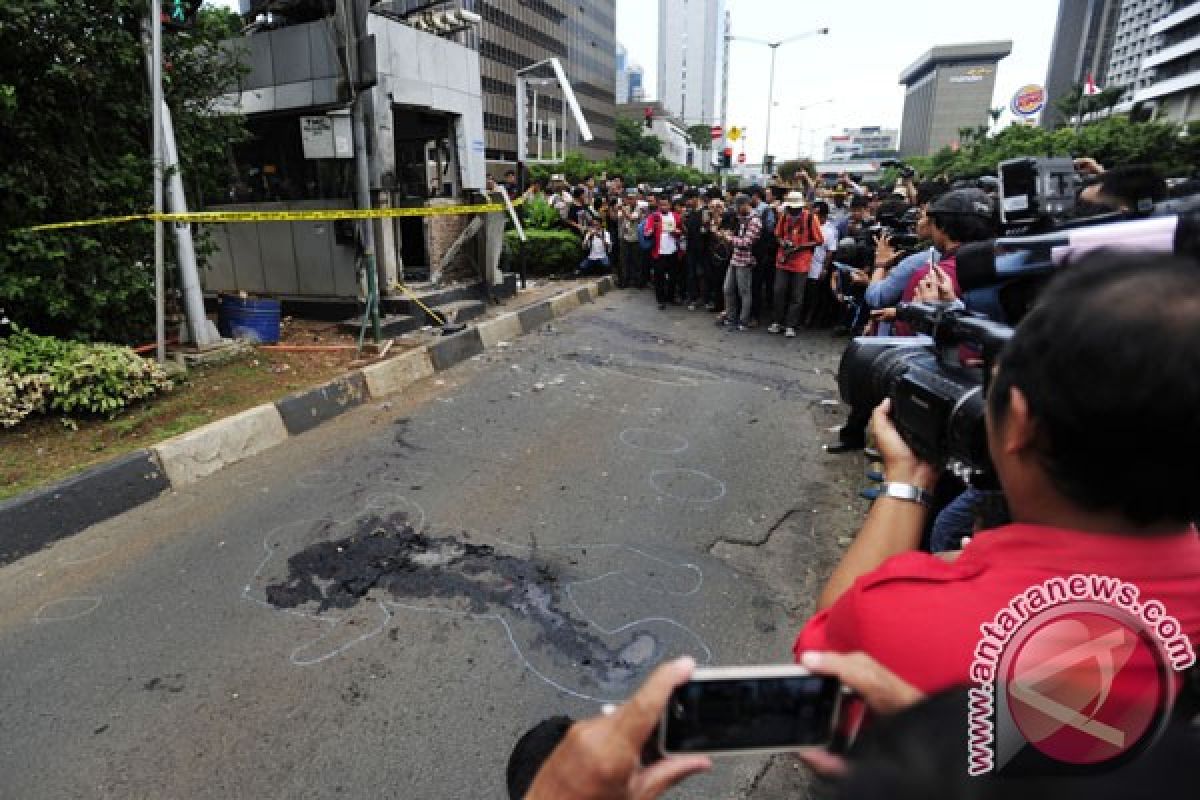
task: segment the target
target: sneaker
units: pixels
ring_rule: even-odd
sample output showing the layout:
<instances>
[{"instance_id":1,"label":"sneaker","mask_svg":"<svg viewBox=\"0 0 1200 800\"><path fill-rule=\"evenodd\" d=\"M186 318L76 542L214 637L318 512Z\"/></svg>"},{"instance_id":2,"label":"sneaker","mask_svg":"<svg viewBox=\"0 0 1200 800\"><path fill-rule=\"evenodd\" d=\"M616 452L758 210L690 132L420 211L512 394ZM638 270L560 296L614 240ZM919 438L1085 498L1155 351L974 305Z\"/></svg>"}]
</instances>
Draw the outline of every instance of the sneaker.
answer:
<instances>
[{"instance_id":1,"label":"sneaker","mask_svg":"<svg viewBox=\"0 0 1200 800\"><path fill-rule=\"evenodd\" d=\"M740 332L745 332L749 330L751 326L740 324L736 325L736 330Z\"/></svg>"},{"instance_id":2,"label":"sneaker","mask_svg":"<svg viewBox=\"0 0 1200 800\"><path fill-rule=\"evenodd\" d=\"M795 338L797 334L795 329L790 327L786 329L785 334L785 338Z\"/></svg>"},{"instance_id":3,"label":"sneaker","mask_svg":"<svg viewBox=\"0 0 1200 800\"><path fill-rule=\"evenodd\" d=\"M715 303L707 303L705 306L705 311L712 312L716 310L716 306Z\"/></svg>"},{"instance_id":4,"label":"sneaker","mask_svg":"<svg viewBox=\"0 0 1200 800\"><path fill-rule=\"evenodd\" d=\"M767 332L771 334L777 334L783 331L780 325L776 323L773 323L767 327Z\"/></svg>"},{"instance_id":5,"label":"sneaker","mask_svg":"<svg viewBox=\"0 0 1200 800\"><path fill-rule=\"evenodd\" d=\"M698 306L694 303L690 303L687 308L688 308L688 311L696 311Z\"/></svg>"},{"instance_id":6,"label":"sneaker","mask_svg":"<svg viewBox=\"0 0 1200 800\"><path fill-rule=\"evenodd\" d=\"M730 324L730 319L726 315L722 314L717 316L715 320L715 325L720 326L724 326Z\"/></svg>"}]
</instances>

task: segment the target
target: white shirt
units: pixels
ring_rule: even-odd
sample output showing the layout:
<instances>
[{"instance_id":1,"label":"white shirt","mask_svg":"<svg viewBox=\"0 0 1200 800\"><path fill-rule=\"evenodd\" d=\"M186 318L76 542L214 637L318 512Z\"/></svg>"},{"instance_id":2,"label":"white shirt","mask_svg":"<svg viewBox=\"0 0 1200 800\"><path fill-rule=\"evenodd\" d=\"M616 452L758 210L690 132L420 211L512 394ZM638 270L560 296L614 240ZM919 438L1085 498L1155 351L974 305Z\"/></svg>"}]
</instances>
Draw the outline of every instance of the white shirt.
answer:
<instances>
[{"instance_id":1,"label":"white shirt","mask_svg":"<svg viewBox=\"0 0 1200 800\"><path fill-rule=\"evenodd\" d=\"M826 262L832 253L837 250L838 233L837 224L830 218L822 225L821 230L824 241L822 245L815 248L808 276L809 280L818 280L821 276Z\"/></svg>"},{"instance_id":2,"label":"white shirt","mask_svg":"<svg viewBox=\"0 0 1200 800\"><path fill-rule=\"evenodd\" d=\"M659 235L659 247L658 252L660 256L672 255L678 251L677 242L674 235L675 229L675 223L673 213L661 214L661 229Z\"/></svg>"},{"instance_id":3,"label":"white shirt","mask_svg":"<svg viewBox=\"0 0 1200 800\"><path fill-rule=\"evenodd\" d=\"M589 241L590 243L588 257L591 260L602 260L606 258L611 244L610 235L606 231L599 234L591 233Z\"/></svg>"}]
</instances>

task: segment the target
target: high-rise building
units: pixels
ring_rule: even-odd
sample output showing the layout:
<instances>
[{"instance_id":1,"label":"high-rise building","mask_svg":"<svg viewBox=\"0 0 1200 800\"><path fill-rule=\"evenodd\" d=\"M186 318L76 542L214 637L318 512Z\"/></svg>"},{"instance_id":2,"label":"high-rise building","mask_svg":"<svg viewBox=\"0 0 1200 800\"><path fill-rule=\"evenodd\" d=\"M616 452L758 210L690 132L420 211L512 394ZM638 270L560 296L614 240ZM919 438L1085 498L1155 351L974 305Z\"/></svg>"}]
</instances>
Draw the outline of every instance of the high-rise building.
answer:
<instances>
[{"instance_id":1,"label":"high-rise building","mask_svg":"<svg viewBox=\"0 0 1200 800\"><path fill-rule=\"evenodd\" d=\"M723 72L724 47L726 15L723 0L659 0L658 101L672 114L689 126L699 124L711 125L720 122L720 104L718 96L718 78Z\"/></svg>"},{"instance_id":2,"label":"high-rise building","mask_svg":"<svg viewBox=\"0 0 1200 800\"><path fill-rule=\"evenodd\" d=\"M1175 0L1174 10L1147 29L1147 34L1160 38L1158 51L1142 59L1142 79L1132 95L1135 103L1152 101L1158 104L1159 115L1178 122L1189 122L1200 118L1200 0Z\"/></svg>"},{"instance_id":3,"label":"high-rise building","mask_svg":"<svg viewBox=\"0 0 1200 800\"><path fill-rule=\"evenodd\" d=\"M1123 111L1132 107L1135 93L1149 85L1154 76L1152 71L1143 72L1143 61L1158 52L1162 45L1162 35L1156 24L1170 13L1173 0L1120 0L1115 32L1112 42L1104 88L1121 88L1123 92L1116 110Z\"/></svg>"},{"instance_id":4,"label":"high-rise building","mask_svg":"<svg viewBox=\"0 0 1200 800\"><path fill-rule=\"evenodd\" d=\"M997 62L1011 53L1012 41L987 42L933 47L900 74L899 82L906 87L899 152L904 156L927 155L958 142L960 129L987 125L993 96Z\"/></svg>"},{"instance_id":5,"label":"high-rise building","mask_svg":"<svg viewBox=\"0 0 1200 800\"><path fill-rule=\"evenodd\" d=\"M565 148L595 159L611 157L615 151L616 59L615 0L440 0L391 0L383 6L405 14L417 11L465 9L483 17L480 26L459 36L460 42L479 51L484 107L485 150L487 161L513 163L517 158L515 71L554 56L560 59L595 138L589 143L583 143L572 125ZM542 109L561 110L561 101L551 97L542 97Z\"/></svg>"},{"instance_id":6,"label":"high-rise building","mask_svg":"<svg viewBox=\"0 0 1200 800\"><path fill-rule=\"evenodd\" d=\"M616 54L616 102L618 106L633 102L639 102L644 100L644 71L642 67L630 61L627 49L618 42Z\"/></svg>"},{"instance_id":7,"label":"high-rise building","mask_svg":"<svg viewBox=\"0 0 1200 800\"><path fill-rule=\"evenodd\" d=\"M639 65L632 65L627 72L627 88L628 102L641 102L645 100L644 77L644 69Z\"/></svg>"},{"instance_id":8,"label":"high-rise building","mask_svg":"<svg viewBox=\"0 0 1200 800\"><path fill-rule=\"evenodd\" d=\"M1060 0L1058 14L1045 85L1047 96L1045 109L1041 113L1041 126L1052 129L1063 124L1067 119L1054 103L1069 95L1075 86L1083 83L1090 73L1098 85L1106 86L1108 66L1120 8L1120 0Z\"/></svg>"}]
</instances>

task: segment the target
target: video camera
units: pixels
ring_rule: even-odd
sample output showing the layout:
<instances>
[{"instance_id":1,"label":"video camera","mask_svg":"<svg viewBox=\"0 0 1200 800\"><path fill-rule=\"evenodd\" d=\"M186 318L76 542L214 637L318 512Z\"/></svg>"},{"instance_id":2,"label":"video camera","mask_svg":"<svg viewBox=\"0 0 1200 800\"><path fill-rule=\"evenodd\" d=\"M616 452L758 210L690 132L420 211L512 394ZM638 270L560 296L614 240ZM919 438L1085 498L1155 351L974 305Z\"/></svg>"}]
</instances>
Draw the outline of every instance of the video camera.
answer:
<instances>
[{"instance_id":1,"label":"video camera","mask_svg":"<svg viewBox=\"0 0 1200 800\"><path fill-rule=\"evenodd\" d=\"M1027 231L1041 221L1062 220L1072 215L1076 208L1076 199L1083 182L1071 158L1037 158L1028 157L1002 161L998 166L998 179L1000 215L1002 225L1006 231L1017 233Z\"/></svg>"},{"instance_id":2,"label":"video camera","mask_svg":"<svg viewBox=\"0 0 1200 800\"><path fill-rule=\"evenodd\" d=\"M904 440L922 460L946 467L979 488L994 488L995 478L988 455L984 417L986 392L995 363L1014 328L963 309L941 304L900 304L896 316L922 334L915 337L858 337L849 344L839 364L838 383L842 400L860 411L876 407L884 398L892 398L892 419ZM964 245L957 253L957 277L962 290L997 288L1008 319L1014 324L1024 315L1050 274L1090 252L1104 248L1149 253L1175 253L1200 259L1200 197L1160 205L1162 215L1064 230L1039 236L1011 237ZM963 350L979 355L978 362L962 363Z\"/></svg>"},{"instance_id":3,"label":"video camera","mask_svg":"<svg viewBox=\"0 0 1200 800\"><path fill-rule=\"evenodd\" d=\"M891 418L903 439L921 459L949 468L982 489L994 486L984 421L986 386L993 365L1014 329L969 312L940 304L911 303L898 305L897 316L922 334L914 337L860 337L853 339L841 358L838 374L839 390L844 401L856 408L874 408L885 398L892 398ZM961 364L958 355L964 344L980 352L981 364Z\"/></svg>"}]
</instances>

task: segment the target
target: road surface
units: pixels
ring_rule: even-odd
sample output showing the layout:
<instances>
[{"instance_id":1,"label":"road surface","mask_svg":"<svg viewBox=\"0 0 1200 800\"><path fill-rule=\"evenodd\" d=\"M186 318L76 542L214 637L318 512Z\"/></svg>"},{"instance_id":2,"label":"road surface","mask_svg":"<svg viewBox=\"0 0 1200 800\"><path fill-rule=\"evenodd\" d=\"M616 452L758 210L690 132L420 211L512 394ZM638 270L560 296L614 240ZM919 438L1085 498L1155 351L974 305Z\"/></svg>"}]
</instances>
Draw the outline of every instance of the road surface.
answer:
<instances>
[{"instance_id":1,"label":"road surface","mask_svg":"<svg viewBox=\"0 0 1200 800\"><path fill-rule=\"evenodd\" d=\"M792 637L859 514L851 464L818 453L836 419L834 377L839 342L822 331L796 340L717 330L708 314L656 310L648 291L612 293L530 335L208 478L0 570L0 798L321 797L502 798L506 760L517 737L537 721L556 714L587 715L627 694L657 661L683 652L715 665L788 661ZM791 759L730 759L674 797L803 796L802 778Z\"/></svg>"}]
</instances>

